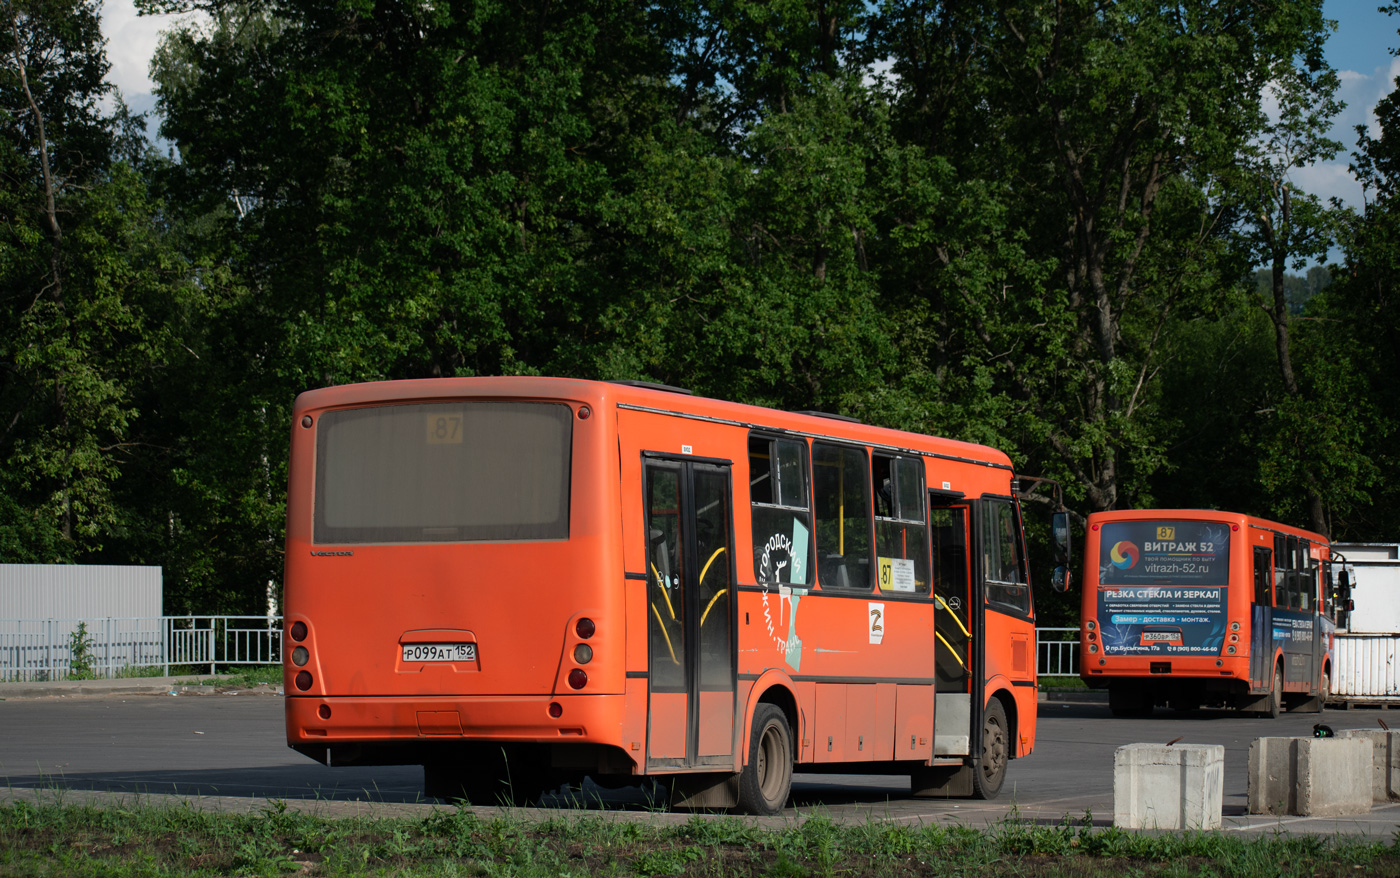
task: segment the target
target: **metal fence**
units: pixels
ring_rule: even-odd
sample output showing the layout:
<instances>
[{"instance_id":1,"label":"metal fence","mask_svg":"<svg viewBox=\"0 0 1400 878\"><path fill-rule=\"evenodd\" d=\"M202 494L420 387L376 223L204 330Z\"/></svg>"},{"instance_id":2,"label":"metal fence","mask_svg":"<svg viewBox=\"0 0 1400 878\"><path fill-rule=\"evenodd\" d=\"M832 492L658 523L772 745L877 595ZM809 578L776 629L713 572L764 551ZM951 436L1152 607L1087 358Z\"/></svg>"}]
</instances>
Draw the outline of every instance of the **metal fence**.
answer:
<instances>
[{"instance_id":1,"label":"metal fence","mask_svg":"<svg viewBox=\"0 0 1400 878\"><path fill-rule=\"evenodd\" d=\"M42 620L0 620L0 681L41 681L66 679L85 670L98 679L140 673L142 669L160 668L167 676L173 668L191 668L212 673L219 667L281 663L281 618L264 616L165 616L161 617Z\"/></svg>"},{"instance_id":2,"label":"metal fence","mask_svg":"<svg viewBox=\"0 0 1400 878\"><path fill-rule=\"evenodd\" d=\"M40 681L68 679L78 665L86 665L95 677L112 677L158 667L167 675L172 667L206 669L212 674L221 666L281 664L281 618L264 616L168 616L148 618L113 618L82 620L0 620L0 681ZM1078 676L1077 628L1037 628L1037 675L1042 676ZM77 638L81 622L83 638Z\"/></svg>"},{"instance_id":3,"label":"metal fence","mask_svg":"<svg viewBox=\"0 0 1400 878\"><path fill-rule=\"evenodd\" d=\"M1078 676L1078 628L1037 628L1037 676Z\"/></svg>"}]
</instances>

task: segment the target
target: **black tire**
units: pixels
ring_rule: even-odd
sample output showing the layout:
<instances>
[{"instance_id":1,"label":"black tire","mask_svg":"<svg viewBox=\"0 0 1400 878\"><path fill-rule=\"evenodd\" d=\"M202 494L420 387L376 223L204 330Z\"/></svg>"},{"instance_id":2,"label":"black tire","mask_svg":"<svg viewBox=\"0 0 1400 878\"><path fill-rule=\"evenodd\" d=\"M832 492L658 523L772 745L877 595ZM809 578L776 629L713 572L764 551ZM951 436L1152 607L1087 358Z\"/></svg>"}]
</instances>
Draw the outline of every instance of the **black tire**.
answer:
<instances>
[{"instance_id":1,"label":"black tire","mask_svg":"<svg viewBox=\"0 0 1400 878\"><path fill-rule=\"evenodd\" d=\"M741 809L755 815L770 816L780 813L790 794L793 770L793 755L792 736L786 716L778 706L764 703L756 706L751 729L748 761L744 766L739 779L738 801Z\"/></svg>"},{"instance_id":2,"label":"black tire","mask_svg":"<svg viewBox=\"0 0 1400 878\"><path fill-rule=\"evenodd\" d=\"M1263 714L1270 718L1277 718L1283 711L1284 692L1283 687L1283 670L1281 665L1276 665L1268 706Z\"/></svg>"},{"instance_id":3,"label":"black tire","mask_svg":"<svg viewBox=\"0 0 1400 878\"><path fill-rule=\"evenodd\" d=\"M973 798L987 800L996 798L1003 784L1010 757L1011 741L1006 713L999 699L992 697L984 711L981 756L973 768L972 778Z\"/></svg>"}]
</instances>

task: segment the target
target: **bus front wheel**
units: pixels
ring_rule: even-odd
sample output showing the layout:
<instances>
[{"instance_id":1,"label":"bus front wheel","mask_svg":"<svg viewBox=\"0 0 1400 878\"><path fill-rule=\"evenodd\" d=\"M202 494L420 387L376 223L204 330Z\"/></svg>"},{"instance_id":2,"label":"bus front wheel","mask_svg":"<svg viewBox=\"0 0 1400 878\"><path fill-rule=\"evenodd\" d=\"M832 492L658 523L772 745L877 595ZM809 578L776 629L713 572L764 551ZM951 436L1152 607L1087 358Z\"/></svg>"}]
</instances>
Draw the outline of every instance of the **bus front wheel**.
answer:
<instances>
[{"instance_id":1,"label":"bus front wheel","mask_svg":"<svg viewBox=\"0 0 1400 878\"><path fill-rule=\"evenodd\" d=\"M792 737L786 716L778 706L765 703L757 706L753 719L748 761L744 766L739 779L739 804L742 809L756 815L771 816L781 812L790 792L793 770L793 756Z\"/></svg>"},{"instance_id":2,"label":"bus front wheel","mask_svg":"<svg viewBox=\"0 0 1400 878\"><path fill-rule=\"evenodd\" d=\"M973 798L986 800L995 799L1002 787L1010 755L1010 742L1009 727L1004 709L1000 700L994 697L988 702L983 719L981 757L973 768Z\"/></svg>"}]
</instances>

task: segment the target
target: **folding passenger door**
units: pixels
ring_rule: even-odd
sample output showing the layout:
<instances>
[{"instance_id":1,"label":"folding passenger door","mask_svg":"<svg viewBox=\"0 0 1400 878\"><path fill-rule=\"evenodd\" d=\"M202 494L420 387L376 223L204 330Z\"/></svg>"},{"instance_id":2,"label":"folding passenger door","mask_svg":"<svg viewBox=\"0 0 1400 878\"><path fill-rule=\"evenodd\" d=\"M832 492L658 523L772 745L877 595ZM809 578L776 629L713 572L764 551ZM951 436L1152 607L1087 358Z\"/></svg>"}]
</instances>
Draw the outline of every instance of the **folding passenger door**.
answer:
<instances>
[{"instance_id":1,"label":"folding passenger door","mask_svg":"<svg viewBox=\"0 0 1400 878\"><path fill-rule=\"evenodd\" d=\"M650 664L647 767L661 769L732 766L735 740L734 725L735 708L734 569L730 468L726 463L649 457L644 462L644 485L648 540L648 640Z\"/></svg>"},{"instance_id":2,"label":"folding passenger door","mask_svg":"<svg viewBox=\"0 0 1400 878\"><path fill-rule=\"evenodd\" d=\"M1273 639L1273 606L1274 600L1272 583L1273 569L1272 551L1268 547L1256 546L1253 551L1254 594L1251 611L1251 633L1249 674L1251 687L1256 690L1266 689L1272 686L1274 644Z\"/></svg>"}]
</instances>

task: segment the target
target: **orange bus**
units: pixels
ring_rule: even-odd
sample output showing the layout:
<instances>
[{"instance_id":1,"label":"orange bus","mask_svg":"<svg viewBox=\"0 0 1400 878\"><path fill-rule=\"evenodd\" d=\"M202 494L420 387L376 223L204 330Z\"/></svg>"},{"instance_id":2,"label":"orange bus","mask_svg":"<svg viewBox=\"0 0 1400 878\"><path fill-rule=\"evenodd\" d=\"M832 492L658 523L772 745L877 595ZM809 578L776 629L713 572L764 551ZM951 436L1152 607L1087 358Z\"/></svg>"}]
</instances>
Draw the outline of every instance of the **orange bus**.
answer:
<instances>
[{"instance_id":1,"label":"orange bus","mask_svg":"<svg viewBox=\"0 0 1400 878\"><path fill-rule=\"evenodd\" d=\"M1152 509L1095 513L1088 516L1080 637L1080 675L1091 688L1108 689L1111 711L1118 716L1148 715L1158 704L1189 711L1204 705L1232 707L1276 716L1283 710L1321 711L1327 699L1335 628L1330 545L1321 535L1249 515L1204 510Z\"/></svg>"},{"instance_id":2,"label":"orange bus","mask_svg":"<svg viewBox=\"0 0 1400 878\"><path fill-rule=\"evenodd\" d=\"M1014 473L1006 455L983 446L884 429L829 415L785 412L697 397L662 385L518 377L417 380L332 387L299 395L292 425L285 574L285 711L289 746L327 765L422 764L428 796L523 803L565 783L632 784L663 776L675 804L777 813L788 797L793 770L908 774L914 794L996 796L1010 759L1030 754L1037 728L1034 617Z\"/></svg>"}]
</instances>

